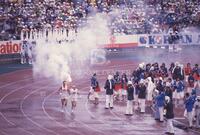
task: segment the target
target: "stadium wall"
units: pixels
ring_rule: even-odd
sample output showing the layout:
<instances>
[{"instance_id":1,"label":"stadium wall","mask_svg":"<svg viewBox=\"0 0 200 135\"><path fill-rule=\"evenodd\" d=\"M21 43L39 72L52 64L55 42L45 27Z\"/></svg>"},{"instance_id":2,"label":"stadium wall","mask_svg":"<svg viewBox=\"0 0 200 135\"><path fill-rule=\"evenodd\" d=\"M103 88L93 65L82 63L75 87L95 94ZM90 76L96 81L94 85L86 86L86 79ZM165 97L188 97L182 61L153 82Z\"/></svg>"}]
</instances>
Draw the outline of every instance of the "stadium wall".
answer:
<instances>
[{"instance_id":1,"label":"stadium wall","mask_svg":"<svg viewBox=\"0 0 200 135\"><path fill-rule=\"evenodd\" d=\"M166 46L170 46L169 41L170 34L139 34L137 35L128 35L112 36L107 39L108 40L103 43L98 43L100 48L111 49L122 49L126 48L126 49L130 48L141 47L153 46L153 47L157 48L157 46L165 47ZM20 40L15 40L11 41L0 41L0 62L1 64L7 62L19 61L20 59L21 43L23 42ZM200 34L198 33L193 33L189 34L183 33L181 34L179 34L179 40L177 40L174 44L182 45L187 46L196 45L200 45ZM25 39L28 40L30 39Z\"/></svg>"}]
</instances>

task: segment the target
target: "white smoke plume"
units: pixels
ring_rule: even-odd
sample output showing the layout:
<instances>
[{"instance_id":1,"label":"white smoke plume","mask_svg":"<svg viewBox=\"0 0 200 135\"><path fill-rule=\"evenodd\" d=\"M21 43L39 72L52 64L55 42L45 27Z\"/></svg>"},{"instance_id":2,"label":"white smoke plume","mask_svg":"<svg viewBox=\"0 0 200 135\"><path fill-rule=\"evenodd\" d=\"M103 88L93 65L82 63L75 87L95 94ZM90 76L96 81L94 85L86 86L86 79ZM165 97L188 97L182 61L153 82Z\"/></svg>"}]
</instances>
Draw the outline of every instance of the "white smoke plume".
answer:
<instances>
[{"instance_id":1,"label":"white smoke plume","mask_svg":"<svg viewBox=\"0 0 200 135\"><path fill-rule=\"evenodd\" d=\"M88 60L90 56L90 52L94 49L98 48L98 44L103 43L105 43L108 39L110 35L110 31L107 24L109 20L106 14L96 14L93 18L93 19L89 21L87 26L78 30L78 32L74 38L76 39L72 42L63 42L59 43L55 42L55 40L61 38L60 34L56 34L54 33L53 35L49 36L48 42L45 42L46 38L41 38L41 37L36 40L37 44L35 50L35 61L33 64L33 72L35 76L39 76L38 75L50 78L52 78L56 81L64 81L62 80L72 81L71 77L72 71L73 73L74 67L70 65L74 65L72 64L77 63L81 64L84 63ZM81 68L85 68L87 67L83 67Z\"/></svg>"}]
</instances>

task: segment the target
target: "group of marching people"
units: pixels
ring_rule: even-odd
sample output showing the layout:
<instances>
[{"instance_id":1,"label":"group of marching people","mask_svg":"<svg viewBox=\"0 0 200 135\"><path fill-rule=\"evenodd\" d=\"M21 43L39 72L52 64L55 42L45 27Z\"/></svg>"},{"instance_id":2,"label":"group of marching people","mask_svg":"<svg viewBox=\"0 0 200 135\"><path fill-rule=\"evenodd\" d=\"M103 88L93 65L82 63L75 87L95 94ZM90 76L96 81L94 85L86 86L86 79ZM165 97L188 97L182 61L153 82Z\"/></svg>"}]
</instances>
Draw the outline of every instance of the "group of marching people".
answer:
<instances>
[{"instance_id":1,"label":"group of marching people","mask_svg":"<svg viewBox=\"0 0 200 135\"><path fill-rule=\"evenodd\" d=\"M175 63L171 63L169 70L163 62L159 67L159 63L155 63L151 64L149 63L145 65L144 63L139 64L138 68L134 70L132 74L128 76L125 72L121 74L118 72L112 75L108 75L104 86L106 97L105 109L113 109L114 105L114 101L119 102L126 102L127 104L125 112L125 115L132 116L134 110L138 110L142 113L145 113L146 106L151 106L154 110L154 114L155 120L158 120L160 122L164 122L164 115L167 120L167 134L174 134L173 121L174 115L174 107L182 107L184 104L185 111L183 115L187 117L189 124L189 128L193 128L193 121L195 118L198 127L200 124L200 96L197 96L197 91L200 86L200 69L197 63L192 69L190 62L185 66L177 62ZM78 90L75 85L71 86L69 85L70 83L64 80L63 83L59 90L61 99L62 106L62 110L65 111L67 106L67 102L71 100L71 109L73 113L77 103L78 94ZM91 88L88 95L88 99L91 99L92 95L94 98L94 104L97 105L99 104L99 97L101 90L96 73L95 72L91 78Z\"/></svg>"},{"instance_id":2,"label":"group of marching people","mask_svg":"<svg viewBox=\"0 0 200 135\"><path fill-rule=\"evenodd\" d=\"M167 134L174 134L174 130L172 122L174 117L174 107L181 107L184 103L185 109L184 113L187 118L189 122L189 127L192 128L193 121L195 115L197 123L200 121L200 97L196 95L196 91L200 86L200 69L197 64L192 68L190 62L185 66L177 62L176 63L171 63L169 70L165 65L165 63L161 63L160 67L158 63L149 63L145 65L144 63L139 64L138 68L128 77L125 73L119 74L121 73L117 72L113 75L109 75L105 83L104 88L106 91L106 102L105 109L113 109L113 104L114 100L119 101L127 101L127 106L125 111L125 115L133 115L133 110L140 110L141 114L145 112L145 107L148 105L154 108L154 112L155 120L162 122L164 121L164 115L167 120ZM92 75L91 82L91 89L89 93L88 98L93 92L94 100L94 104L96 105L98 104L100 88L96 73Z\"/></svg>"}]
</instances>

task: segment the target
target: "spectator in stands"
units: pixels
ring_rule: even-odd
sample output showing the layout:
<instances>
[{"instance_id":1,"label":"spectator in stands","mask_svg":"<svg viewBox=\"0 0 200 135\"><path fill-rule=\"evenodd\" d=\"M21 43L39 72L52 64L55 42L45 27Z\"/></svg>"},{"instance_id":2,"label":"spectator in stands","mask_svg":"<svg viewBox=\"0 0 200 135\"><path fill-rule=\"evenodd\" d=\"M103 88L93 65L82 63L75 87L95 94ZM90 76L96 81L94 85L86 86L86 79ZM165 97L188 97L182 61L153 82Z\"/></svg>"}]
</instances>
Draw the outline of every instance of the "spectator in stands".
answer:
<instances>
[{"instance_id":1,"label":"spectator in stands","mask_svg":"<svg viewBox=\"0 0 200 135\"><path fill-rule=\"evenodd\" d=\"M129 34L159 33L168 33L169 29L175 32L179 32L183 28L190 26L198 26L200 21L200 8L199 10L200 1L195 0L191 1L186 1L178 0L174 1L168 0L160 2L150 0L144 1L145 0L129 1L96 1L96 4L89 1L75 2L61 0L55 2L39 1L20 2L2 1L0 3L0 34L1 40L16 39L20 39L20 31L24 29L30 30L33 29L44 29L47 25L53 28L61 27L69 29L77 29L77 27L81 27L87 23L87 19L90 13L94 11L97 12L103 12L108 14L112 20L109 25L113 35ZM146 8L142 7L146 4Z\"/></svg>"}]
</instances>

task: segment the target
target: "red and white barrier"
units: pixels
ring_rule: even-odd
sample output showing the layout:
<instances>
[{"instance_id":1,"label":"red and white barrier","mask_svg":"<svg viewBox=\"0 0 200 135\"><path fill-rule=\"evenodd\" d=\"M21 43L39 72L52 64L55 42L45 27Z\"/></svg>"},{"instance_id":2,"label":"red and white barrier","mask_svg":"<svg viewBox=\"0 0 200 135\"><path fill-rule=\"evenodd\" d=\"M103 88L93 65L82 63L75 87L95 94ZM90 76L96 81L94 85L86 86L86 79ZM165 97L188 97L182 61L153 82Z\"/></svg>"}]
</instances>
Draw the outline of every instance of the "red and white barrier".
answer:
<instances>
[{"instance_id":1,"label":"red and white barrier","mask_svg":"<svg viewBox=\"0 0 200 135\"><path fill-rule=\"evenodd\" d=\"M111 36L109 40L105 43L98 43L100 44L100 48L112 49L113 48L128 48L137 47L138 45L138 40L137 35L123 35L119 36Z\"/></svg>"},{"instance_id":2,"label":"red and white barrier","mask_svg":"<svg viewBox=\"0 0 200 135\"><path fill-rule=\"evenodd\" d=\"M169 45L168 39L170 35L164 34L136 34L134 35L124 35L114 36L108 37L106 41L104 40L106 39L101 40L101 37L97 38L97 40L96 44L98 44L99 48L113 49L113 48L117 49L118 48L129 48L141 46L147 46L145 47L152 46L162 46L164 47ZM27 31L22 31L21 35L21 39L29 41L34 41L38 39L46 39L60 41L58 40L65 41L74 40L74 38L70 38L71 33L69 32L70 35L67 38L67 34L66 30L60 29L53 30L55 31L48 30L48 36L45 35L45 31L31 31L29 35ZM21 49L21 42L23 42L19 40L15 40L13 41L0 41L0 54L7 54L20 53ZM181 35L180 33L180 38L177 44L182 45L200 45L200 34L198 33L182 33ZM77 36L74 33L73 37ZM22 36L25 35L24 37Z\"/></svg>"},{"instance_id":3,"label":"red and white barrier","mask_svg":"<svg viewBox=\"0 0 200 135\"><path fill-rule=\"evenodd\" d=\"M21 41L19 40L16 40L12 41L0 41L0 54L9 54L20 53L21 49Z\"/></svg>"}]
</instances>

